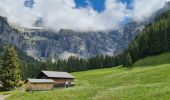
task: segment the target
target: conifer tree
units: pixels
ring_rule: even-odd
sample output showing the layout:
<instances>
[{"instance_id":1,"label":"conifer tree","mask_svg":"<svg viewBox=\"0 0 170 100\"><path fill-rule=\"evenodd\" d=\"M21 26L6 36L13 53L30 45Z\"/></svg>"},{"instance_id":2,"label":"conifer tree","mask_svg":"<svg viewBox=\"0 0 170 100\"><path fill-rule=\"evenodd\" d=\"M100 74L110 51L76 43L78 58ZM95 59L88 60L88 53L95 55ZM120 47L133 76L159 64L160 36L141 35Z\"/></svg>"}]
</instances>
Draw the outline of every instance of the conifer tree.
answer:
<instances>
[{"instance_id":1,"label":"conifer tree","mask_svg":"<svg viewBox=\"0 0 170 100\"><path fill-rule=\"evenodd\" d=\"M18 84L20 80L20 73L19 62L16 51L15 50L13 47L8 47L2 59L2 61L0 73L1 73L0 75L0 79L5 89L8 90L15 89L13 88L17 87Z\"/></svg>"},{"instance_id":2,"label":"conifer tree","mask_svg":"<svg viewBox=\"0 0 170 100\"><path fill-rule=\"evenodd\" d=\"M126 55L124 60L125 60L124 62L124 66L126 67L130 67L128 68L132 67L132 63L133 65L130 53L128 51L127 55Z\"/></svg>"}]
</instances>

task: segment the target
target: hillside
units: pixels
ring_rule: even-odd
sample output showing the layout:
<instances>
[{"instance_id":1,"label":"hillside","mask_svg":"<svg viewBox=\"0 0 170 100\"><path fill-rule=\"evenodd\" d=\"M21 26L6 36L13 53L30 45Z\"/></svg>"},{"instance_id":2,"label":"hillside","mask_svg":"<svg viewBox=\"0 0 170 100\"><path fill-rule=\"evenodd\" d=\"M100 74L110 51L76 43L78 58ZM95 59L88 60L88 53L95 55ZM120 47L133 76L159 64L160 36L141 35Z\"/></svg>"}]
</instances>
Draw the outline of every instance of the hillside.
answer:
<instances>
[{"instance_id":1,"label":"hillside","mask_svg":"<svg viewBox=\"0 0 170 100\"><path fill-rule=\"evenodd\" d=\"M72 73L76 78L76 86L72 88L66 88L68 89L62 88L58 89L58 88L52 91L29 92L16 92L18 91L13 92L11 96L7 99L10 100L57 100L110 100L133 100L137 99L148 100L156 100L154 99L160 100L160 99L164 100L168 100L169 97L170 99L170 65L169 63L170 53L166 53L158 56L148 57L144 59L137 61L134 65L139 67L135 67L131 69L120 67L105 69L93 70L80 72Z\"/></svg>"},{"instance_id":2,"label":"hillside","mask_svg":"<svg viewBox=\"0 0 170 100\"><path fill-rule=\"evenodd\" d=\"M130 53L132 60L133 63L137 61L137 60L148 56L157 55L162 53L169 52L170 50L170 11L166 11L160 16L156 18L154 22L149 24L145 26L144 30L130 43L128 47L124 52L124 55L128 55L126 54Z\"/></svg>"}]
</instances>

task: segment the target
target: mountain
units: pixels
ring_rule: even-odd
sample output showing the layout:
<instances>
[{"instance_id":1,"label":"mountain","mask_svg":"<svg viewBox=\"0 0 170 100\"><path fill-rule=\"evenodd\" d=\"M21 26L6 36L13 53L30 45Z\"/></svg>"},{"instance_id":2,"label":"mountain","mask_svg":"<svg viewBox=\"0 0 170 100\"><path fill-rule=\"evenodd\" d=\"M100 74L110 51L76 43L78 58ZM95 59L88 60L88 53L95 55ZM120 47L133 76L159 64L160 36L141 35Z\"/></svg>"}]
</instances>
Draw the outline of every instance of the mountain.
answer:
<instances>
[{"instance_id":1,"label":"mountain","mask_svg":"<svg viewBox=\"0 0 170 100\"><path fill-rule=\"evenodd\" d=\"M132 61L135 62L140 59L145 57L159 54L167 52L170 52L170 10L163 13L158 17L155 19L153 23L146 25L142 32L130 43L127 49L128 50L125 50L123 55L127 55L129 52L132 58Z\"/></svg>"},{"instance_id":2,"label":"mountain","mask_svg":"<svg viewBox=\"0 0 170 100\"><path fill-rule=\"evenodd\" d=\"M68 56L74 55L79 57L83 57L85 58L89 57L103 54L104 55L116 55L122 52L123 50L128 44L136 35L138 33L143 29L143 25L138 24L134 23L129 23L121 27L120 30L108 32L75 32L70 30L62 29L58 32L54 32L49 30L37 29L25 29L21 31L17 31L21 29L18 29L18 30L9 25L6 19L2 17L0 17L0 43L7 44L11 44L15 45L18 49L26 53L33 58L41 60L42 59L54 58L55 59L59 57L64 58L68 58Z\"/></svg>"},{"instance_id":3,"label":"mountain","mask_svg":"<svg viewBox=\"0 0 170 100\"><path fill-rule=\"evenodd\" d=\"M0 17L0 43L3 44L12 44L16 46L20 51L24 52L35 59L41 60L50 59L48 58L56 59L61 58L66 59L70 56L76 56L80 57L87 58L98 55L112 55L114 56L123 52L123 51L127 46L134 38L137 34L141 32L145 26L149 23L153 23L155 18L155 17L159 16L164 12L165 12L170 9L170 3L168 2L164 7L154 14L153 15L150 19L143 23L140 23L130 22L121 26L120 29L108 32L75 32L71 30L63 29L62 28L59 32L55 32L51 30L43 29L36 27L28 29L20 28L14 28L14 26L9 25L6 18ZM38 21L36 25L39 26L40 21L42 20Z\"/></svg>"}]
</instances>

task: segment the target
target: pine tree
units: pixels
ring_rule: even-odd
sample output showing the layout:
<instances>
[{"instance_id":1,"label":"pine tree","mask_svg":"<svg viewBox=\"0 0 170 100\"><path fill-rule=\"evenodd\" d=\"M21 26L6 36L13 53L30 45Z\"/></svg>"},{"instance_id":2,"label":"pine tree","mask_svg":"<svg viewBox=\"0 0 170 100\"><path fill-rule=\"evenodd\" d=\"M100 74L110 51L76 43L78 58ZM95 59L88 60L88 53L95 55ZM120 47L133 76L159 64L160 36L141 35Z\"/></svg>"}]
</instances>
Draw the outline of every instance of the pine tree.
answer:
<instances>
[{"instance_id":1,"label":"pine tree","mask_svg":"<svg viewBox=\"0 0 170 100\"><path fill-rule=\"evenodd\" d=\"M131 57L129 52L128 51L127 56L126 54L124 61L125 59L124 63L124 66L126 67L130 67L128 68L132 67L132 63L133 65Z\"/></svg>"},{"instance_id":2,"label":"pine tree","mask_svg":"<svg viewBox=\"0 0 170 100\"><path fill-rule=\"evenodd\" d=\"M1 80L3 85L6 90L10 90L15 88L15 86L16 88L20 80L20 73L19 62L16 51L15 51L13 47L8 47L2 59L1 69L0 72L1 70L0 74L1 72L0 76L0 80Z\"/></svg>"}]
</instances>

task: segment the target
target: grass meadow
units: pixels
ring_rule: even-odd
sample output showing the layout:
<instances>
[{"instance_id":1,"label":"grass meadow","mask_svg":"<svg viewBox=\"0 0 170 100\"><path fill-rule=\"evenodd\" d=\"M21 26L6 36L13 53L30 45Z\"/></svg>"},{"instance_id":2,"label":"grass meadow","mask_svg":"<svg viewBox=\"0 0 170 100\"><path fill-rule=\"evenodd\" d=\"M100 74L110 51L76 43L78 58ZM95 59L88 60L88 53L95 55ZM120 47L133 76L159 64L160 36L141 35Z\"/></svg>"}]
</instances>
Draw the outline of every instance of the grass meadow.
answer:
<instances>
[{"instance_id":1,"label":"grass meadow","mask_svg":"<svg viewBox=\"0 0 170 100\"><path fill-rule=\"evenodd\" d=\"M140 60L134 64L134 68L130 69L124 68L120 66L112 68L105 69L101 69L85 71L72 73L76 78L75 80L76 86L71 88L57 88L51 91L43 91L25 92L21 92L15 91L9 92L10 96L6 99L9 100L169 100L170 98L170 54L168 53L157 56L150 57L143 59ZM3 94L8 92L1 92L0 94Z\"/></svg>"}]
</instances>

